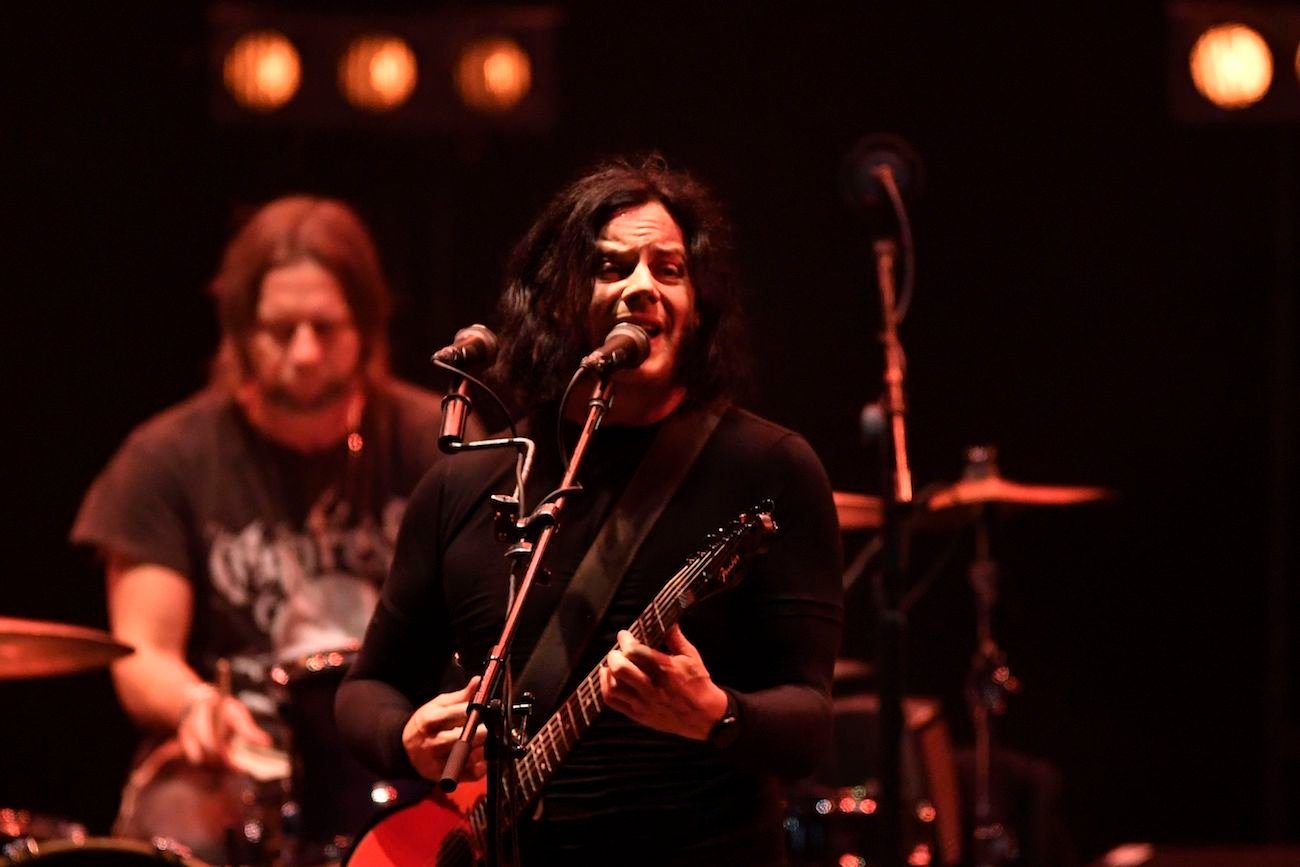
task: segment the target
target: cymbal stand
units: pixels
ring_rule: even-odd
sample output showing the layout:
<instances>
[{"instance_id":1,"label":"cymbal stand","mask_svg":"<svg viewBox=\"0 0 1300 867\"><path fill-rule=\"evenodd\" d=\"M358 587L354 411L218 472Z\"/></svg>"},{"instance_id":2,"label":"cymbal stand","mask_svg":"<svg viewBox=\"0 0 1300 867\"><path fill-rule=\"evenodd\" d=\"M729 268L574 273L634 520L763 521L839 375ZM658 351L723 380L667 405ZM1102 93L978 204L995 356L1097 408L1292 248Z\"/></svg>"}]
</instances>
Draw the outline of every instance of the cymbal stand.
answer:
<instances>
[{"instance_id":1,"label":"cymbal stand","mask_svg":"<svg viewBox=\"0 0 1300 867\"><path fill-rule=\"evenodd\" d=\"M970 707L975 738L975 759L972 856L975 867L997 867L1017 857L1018 845L1014 833L1001 822L993 809L994 775L992 765L993 743L993 718L1004 714L1008 695L1019 691L1019 683L1008 667L1005 655L993 636L992 618L997 599L999 569L991 555L989 525L989 505L981 504L975 512L975 548L968 575L976 603L977 646L972 658L966 686L966 696ZM969 449L967 476L973 475L972 471L996 472L992 447Z\"/></svg>"}]
</instances>

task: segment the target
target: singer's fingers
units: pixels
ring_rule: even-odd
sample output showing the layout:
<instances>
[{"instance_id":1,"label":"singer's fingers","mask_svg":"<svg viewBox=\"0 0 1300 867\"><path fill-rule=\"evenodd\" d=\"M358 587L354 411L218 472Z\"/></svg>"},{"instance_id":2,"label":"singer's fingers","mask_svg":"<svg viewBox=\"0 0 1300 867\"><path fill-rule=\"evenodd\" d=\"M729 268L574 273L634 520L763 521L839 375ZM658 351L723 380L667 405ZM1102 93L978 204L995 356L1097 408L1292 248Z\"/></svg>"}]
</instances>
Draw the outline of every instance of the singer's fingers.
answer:
<instances>
[{"instance_id":1,"label":"singer's fingers","mask_svg":"<svg viewBox=\"0 0 1300 867\"><path fill-rule=\"evenodd\" d=\"M672 654L683 655L696 659L700 659L700 655L697 649L685 636L681 629L679 624L674 624L665 635L665 645Z\"/></svg>"},{"instance_id":2,"label":"singer's fingers","mask_svg":"<svg viewBox=\"0 0 1300 867\"><path fill-rule=\"evenodd\" d=\"M619 632L618 637L619 649L623 655L644 672L650 680L657 683L662 673L663 668L671 664L670 658L665 654L635 639L627 629Z\"/></svg>"},{"instance_id":3,"label":"singer's fingers","mask_svg":"<svg viewBox=\"0 0 1300 867\"><path fill-rule=\"evenodd\" d=\"M431 703L443 705L449 705L462 704L469 701L473 696L482 678L476 675L462 689L447 693L440 694L432 699Z\"/></svg>"},{"instance_id":4,"label":"singer's fingers","mask_svg":"<svg viewBox=\"0 0 1300 867\"><path fill-rule=\"evenodd\" d=\"M421 732L427 735L432 735L454 727L458 728L466 721L467 707L466 703L451 705L438 705L431 702L418 709L415 716L415 720Z\"/></svg>"}]
</instances>

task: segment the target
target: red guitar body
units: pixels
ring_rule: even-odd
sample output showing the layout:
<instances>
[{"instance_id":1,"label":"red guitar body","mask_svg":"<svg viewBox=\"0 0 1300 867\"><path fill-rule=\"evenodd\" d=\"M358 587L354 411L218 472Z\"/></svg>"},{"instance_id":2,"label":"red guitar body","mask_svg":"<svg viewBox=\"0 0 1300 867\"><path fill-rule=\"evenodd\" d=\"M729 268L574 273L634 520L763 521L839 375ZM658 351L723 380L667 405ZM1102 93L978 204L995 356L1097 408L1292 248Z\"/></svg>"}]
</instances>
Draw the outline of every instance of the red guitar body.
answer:
<instances>
[{"instance_id":1,"label":"red guitar body","mask_svg":"<svg viewBox=\"0 0 1300 867\"><path fill-rule=\"evenodd\" d=\"M481 782L461 784L450 796L435 794L408 805L401 806L383 816L358 839L345 863L349 867L470 867L480 861L468 845L469 830L465 817L473 805L485 792L485 784ZM465 834L464 845L446 846L451 837Z\"/></svg>"}]
</instances>

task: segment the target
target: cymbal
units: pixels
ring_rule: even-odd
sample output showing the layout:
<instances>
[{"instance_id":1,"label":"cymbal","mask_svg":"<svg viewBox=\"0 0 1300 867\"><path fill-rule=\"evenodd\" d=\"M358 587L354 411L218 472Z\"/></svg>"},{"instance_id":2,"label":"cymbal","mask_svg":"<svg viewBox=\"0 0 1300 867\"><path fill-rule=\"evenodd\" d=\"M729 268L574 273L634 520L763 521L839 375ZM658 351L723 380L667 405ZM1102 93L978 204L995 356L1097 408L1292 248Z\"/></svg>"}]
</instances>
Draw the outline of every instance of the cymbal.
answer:
<instances>
[{"instance_id":1,"label":"cymbal","mask_svg":"<svg viewBox=\"0 0 1300 867\"><path fill-rule=\"evenodd\" d=\"M926 501L926 509L932 512L969 505L1000 504L1035 506L1060 506L1100 500L1112 495L1107 488L1088 486L1058 486L1030 485L1013 482L996 475L963 479L934 493Z\"/></svg>"},{"instance_id":2,"label":"cymbal","mask_svg":"<svg viewBox=\"0 0 1300 867\"><path fill-rule=\"evenodd\" d=\"M845 658L837 658L834 664L833 681L837 683L844 681L863 679L872 677L874 669L870 664L860 660Z\"/></svg>"},{"instance_id":3,"label":"cymbal","mask_svg":"<svg viewBox=\"0 0 1300 867\"><path fill-rule=\"evenodd\" d=\"M841 530L848 531L879 528L882 524L883 518L882 502L880 498L852 492L834 491L833 496Z\"/></svg>"},{"instance_id":4,"label":"cymbal","mask_svg":"<svg viewBox=\"0 0 1300 867\"><path fill-rule=\"evenodd\" d=\"M0 680L43 677L81 672L106 666L114 660L133 652L133 648L116 640L106 632L83 627L51 622L0 617Z\"/></svg>"},{"instance_id":5,"label":"cymbal","mask_svg":"<svg viewBox=\"0 0 1300 867\"><path fill-rule=\"evenodd\" d=\"M920 730L941 716L941 705L937 700L919 696L908 696L903 699L903 710L906 723L909 729ZM859 694L832 698L833 712L838 715L849 714L861 714L876 717L880 711L880 699L877 693L863 693Z\"/></svg>"}]
</instances>

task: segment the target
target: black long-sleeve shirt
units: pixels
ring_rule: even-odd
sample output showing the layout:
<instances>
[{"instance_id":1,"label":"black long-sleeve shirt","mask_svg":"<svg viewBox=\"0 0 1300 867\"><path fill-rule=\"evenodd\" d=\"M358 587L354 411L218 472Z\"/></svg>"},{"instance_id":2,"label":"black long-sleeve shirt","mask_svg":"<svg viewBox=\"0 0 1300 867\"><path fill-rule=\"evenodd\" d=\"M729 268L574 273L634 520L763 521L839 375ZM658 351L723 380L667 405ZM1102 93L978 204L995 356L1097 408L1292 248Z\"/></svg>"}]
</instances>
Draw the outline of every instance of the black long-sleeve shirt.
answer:
<instances>
[{"instance_id":1,"label":"black long-sleeve shirt","mask_svg":"<svg viewBox=\"0 0 1300 867\"><path fill-rule=\"evenodd\" d=\"M765 498L773 499L778 532L767 553L756 558L738 588L704 600L684 613L681 623L687 638L697 646L714 682L732 694L739 712L739 736L726 749L645 728L608 709L595 722L543 790L543 818L532 830L532 851L576 861L616 857L624 863L742 863L780 863L782 843L774 780L809 773L830 740L830 678L840 638L842 614L840 545L830 488L820 463L802 437L734 407L724 417L630 566L572 679L583 677L615 643L615 632L629 624L712 531ZM337 698L338 720L345 739L378 771L390 775L413 775L400 735L414 709L450 685L443 674L455 652L471 674L478 672L502 628L509 570L493 531L489 494L513 490L513 457L496 453L467 453L441 463L416 488L400 531L394 563L358 659ZM520 622L511 660L517 674L610 508L632 476L658 430L606 427L597 432L578 476L584 491L569 497L547 560L551 583L534 588ZM562 472L546 425L539 425L538 457L527 489L530 504L557 486Z\"/></svg>"}]
</instances>

